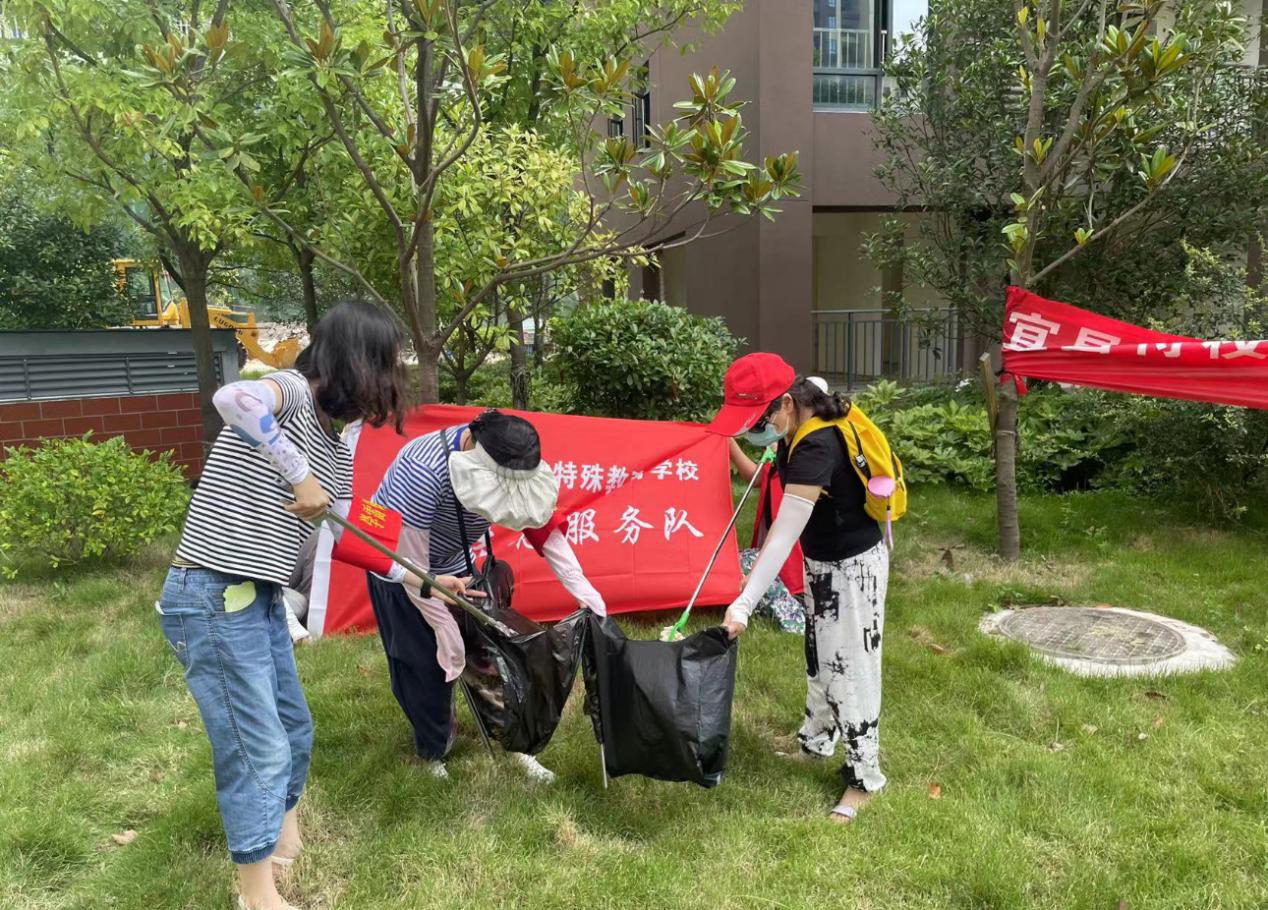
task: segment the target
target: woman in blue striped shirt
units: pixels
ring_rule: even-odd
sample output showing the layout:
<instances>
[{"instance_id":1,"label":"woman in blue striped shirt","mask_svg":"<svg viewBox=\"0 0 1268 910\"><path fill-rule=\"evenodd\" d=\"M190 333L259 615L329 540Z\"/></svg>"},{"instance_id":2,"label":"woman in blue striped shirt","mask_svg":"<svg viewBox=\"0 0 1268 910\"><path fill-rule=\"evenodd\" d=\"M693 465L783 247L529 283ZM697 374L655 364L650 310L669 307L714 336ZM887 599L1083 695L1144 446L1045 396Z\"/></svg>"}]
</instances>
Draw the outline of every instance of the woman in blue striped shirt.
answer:
<instances>
[{"instance_id":1,"label":"woman in blue striped shirt","mask_svg":"<svg viewBox=\"0 0 1268 910\"><path fill-rule=\"evenodd\" d=\"M582 605L602 615L606 610L602 597L586 579L562 530L553 519L559 486L549 466L542 462L538 432L526 419L490 410L468 425L459 425L413 440L396 456L372 500L403 515L401 554L439 577L446 587L461 594L469 581L470 547L494 524L523 531L570 594ZM402 583L402 578L370 576L370 596L387 658L392 690L413 728L416 752L438 777L448 776L443 762L454 741L453 686L466 664L459 627L445 605L425 591ZM516 755L533 778L550 781L554 776L529 755Z\"/></svg>"}]
</instances>

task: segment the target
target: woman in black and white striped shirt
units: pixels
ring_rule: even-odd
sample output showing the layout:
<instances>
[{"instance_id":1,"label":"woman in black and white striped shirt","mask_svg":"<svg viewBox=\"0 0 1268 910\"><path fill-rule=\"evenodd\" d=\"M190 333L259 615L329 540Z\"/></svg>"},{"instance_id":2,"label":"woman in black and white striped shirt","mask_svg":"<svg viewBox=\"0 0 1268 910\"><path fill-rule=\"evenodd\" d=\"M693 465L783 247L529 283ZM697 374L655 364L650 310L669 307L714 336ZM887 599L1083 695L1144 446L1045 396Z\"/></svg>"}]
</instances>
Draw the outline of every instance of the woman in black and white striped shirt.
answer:
<instances>
[{"instance_id":1,"label":"woman in black and white striped shirt","mask_svg":"<svg viewBox=\"0 0 1268 910\"><path fill-rule=\"evenodd\" d=\"M312 722L297 674L281 595L313 520L336 501L351 498L352 456L331 422L363 419L376 426L392 420L400 430L404 412L403 375L399 360L402 335L392 315L369 304L344 303L322 318L295 369L273 373L263 380L235 382L219 390L213 399L226 424L210 452L158 605L164 634L181 665L211 742L219 806L231 856L238 869L240 910L286 910L289 906L277 892L271 869L292 864L301 844L296 808L306 780L312 743Z\"/></svg>"}]
</instances>

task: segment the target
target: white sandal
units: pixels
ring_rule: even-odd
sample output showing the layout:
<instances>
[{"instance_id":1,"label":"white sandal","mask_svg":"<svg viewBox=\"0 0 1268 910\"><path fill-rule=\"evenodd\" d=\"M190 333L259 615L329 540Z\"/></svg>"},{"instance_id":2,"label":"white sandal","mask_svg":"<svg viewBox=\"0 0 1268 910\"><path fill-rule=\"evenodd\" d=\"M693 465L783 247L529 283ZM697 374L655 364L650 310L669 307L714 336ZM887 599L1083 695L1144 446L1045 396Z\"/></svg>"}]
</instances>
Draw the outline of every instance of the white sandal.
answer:
<instances>
[{"instance_id":1,"label":"white sandal","mask_svg":"<svg viewBox=\"0 0 1268 910\"><path fill-rule=\"evenodd\" d=\"M858 814L858 809L852 806L837 804L830 812L830 816L838 816L845 819L847 823L852 822Z\"/></svg>"},{"instance_id":2,"label":"white sandal","mask_svg":"<svg viewBox=\"0 0 1268 910\"><path fill-rule=\"evenodd\" d=\"M252 910L243 896L240 893L237 897L237 910ZM280 909L281 910L299 910L292 905L284 901Z\"/></svg>"}]
</instances>

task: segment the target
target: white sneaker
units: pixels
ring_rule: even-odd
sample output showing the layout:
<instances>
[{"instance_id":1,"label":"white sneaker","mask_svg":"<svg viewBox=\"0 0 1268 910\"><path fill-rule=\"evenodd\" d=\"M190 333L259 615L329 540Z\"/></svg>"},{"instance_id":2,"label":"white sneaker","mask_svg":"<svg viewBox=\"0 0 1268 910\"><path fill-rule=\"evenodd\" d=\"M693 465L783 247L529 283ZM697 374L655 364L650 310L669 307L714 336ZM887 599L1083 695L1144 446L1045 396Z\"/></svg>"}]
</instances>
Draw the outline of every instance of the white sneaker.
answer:
<instances>
[{"instance_id":1,"label":"white sneaker","mask_svg":"<svg viewBox=\"0 0 1268 910\"><path fill-rule=\"evenodd\" d=\"M548 784L553 783L556 779L555 773L544 767L534 756L523 753L511 753L512 756L531 779L537 782Z\"/></svg>"},{"instance_id":2,"label":"white sneaker","mask_svg":"<svg viewBox=\"0 0 1268 910\"><path fill-rule=\"evenodd\" d=\"M427 770L434 778L446 780L450 777L446 766L443 761L431 761L424 763Z\"/></svg>"}]
</instances>

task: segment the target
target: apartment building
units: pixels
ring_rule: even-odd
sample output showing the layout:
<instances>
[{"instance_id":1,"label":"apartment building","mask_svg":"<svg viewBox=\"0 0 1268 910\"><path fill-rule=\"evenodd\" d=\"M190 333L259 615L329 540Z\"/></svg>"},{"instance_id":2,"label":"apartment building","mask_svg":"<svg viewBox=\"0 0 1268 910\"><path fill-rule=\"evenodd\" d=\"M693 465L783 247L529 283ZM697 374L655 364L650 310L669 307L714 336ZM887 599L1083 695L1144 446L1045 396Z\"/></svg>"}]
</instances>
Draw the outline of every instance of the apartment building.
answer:
<instances>
[{"instance_id":1,"label":"apartment building","mask_svg":"<svg viewBox=\"0 0 1268 910\"><path fill-rule=\"evenodd\" d=\"M673 119L673 103L688 95L688 75L717 65L737 78L736 95L749 103L743 112L751 160L791 150L799 151L804 184L801 198L782 201L777 219L721 220L726 232L659 253L656 263L631 275L631 294L661 299L702 314L721 316L751 348L778 352L801 370L818 373L845 387L864 384L878 377L929 380L973 368L980 346L941 298L926 289L904 285L901 270L880 269L860 252L865 236L878 230L883 219L894 214L909 222L914 233L919 212L897 212L894 199L873 175L879 160L871 135L873 113L889 89L880 69L887 46L927 12L928 0L750 0L713 36L686 36L695 49L686 56L672 46L650 56L645 81L625 121L611 123L611 130L640 137L645 123ZM906 305L929 309L923 332L883 309L881 290L900 293ZM1259 21L1265 0L1241 0L1251 18ZM671 225L662 238L670 241L692 225ZM1261 62L1257 41L1247 52L1248 67Z\"/></svg>"}]
</instances>

